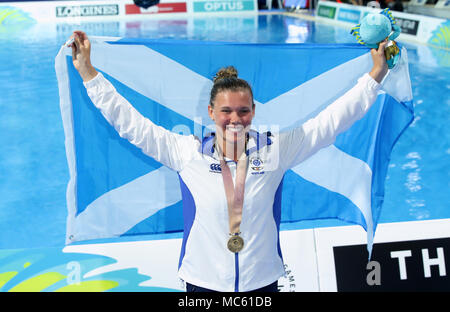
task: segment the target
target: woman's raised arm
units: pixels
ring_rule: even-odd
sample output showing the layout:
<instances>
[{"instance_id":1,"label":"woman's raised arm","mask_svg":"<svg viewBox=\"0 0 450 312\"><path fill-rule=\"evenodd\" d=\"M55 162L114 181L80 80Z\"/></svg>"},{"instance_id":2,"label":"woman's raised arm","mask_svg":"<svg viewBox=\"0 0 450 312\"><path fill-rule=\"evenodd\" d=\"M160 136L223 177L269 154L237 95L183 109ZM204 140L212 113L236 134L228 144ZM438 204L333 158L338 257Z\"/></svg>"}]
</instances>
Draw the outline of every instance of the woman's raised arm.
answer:
<instances>
[{"instance_id":1,"label":"woman's raised arm","mask_svg":"<svg viewBox=\"0 0 450 312\"><path fill-rule=\"evenodd\" d=\"M322 148L333 144L337 135L343 132L352 126L355 122L363 117L375 101L379 90L381 86L380 83L384 78L388 70L384 53L384 48L387 42L382 42L378 49L372 49L371 53L373 64L371 71L363 75L355 86L322 111L316 116L307 121L300 127L288 132L283 133L280 142L283 153L283 163L286 163L286 168L290 168L298 164L312 155Z\"/></svg>"},{"instance_id":2,"label":"woman's raised arm","mask_svg":"<svg viewBox=\"0 0 450 312\"><path fill-rule=\"evenodd\" d=\"M141 149L143 153L153 158L173 170L180 171L186 162L190 160L193 152L197 143L193 136L185 136L174 133L160 126L156 125L138 111L121 95L117 91L113 85L100 73L95 69L91 63L90 56L91 44L86 34L81 31L76 31L72 34L74 42L69 45L72 49L73 64L81 76L88 95L92 102L100 111L109 124L113 126L120 136Z\"/></svg>"},{"instance_id":3,"label":"woman's raised arm","mask_svg":"<svg viewBox=\"0 0 450 312\"><path fill-rule=\"evenodd\" d=\"M71 37L75 40L68 46L72 48L72 55L74 67L76 68L84 82L86 82L94 78L98 73L92 65L90 60L91 44L85 32L79 31L74 31Z\"/></svg>"}]
</instances>

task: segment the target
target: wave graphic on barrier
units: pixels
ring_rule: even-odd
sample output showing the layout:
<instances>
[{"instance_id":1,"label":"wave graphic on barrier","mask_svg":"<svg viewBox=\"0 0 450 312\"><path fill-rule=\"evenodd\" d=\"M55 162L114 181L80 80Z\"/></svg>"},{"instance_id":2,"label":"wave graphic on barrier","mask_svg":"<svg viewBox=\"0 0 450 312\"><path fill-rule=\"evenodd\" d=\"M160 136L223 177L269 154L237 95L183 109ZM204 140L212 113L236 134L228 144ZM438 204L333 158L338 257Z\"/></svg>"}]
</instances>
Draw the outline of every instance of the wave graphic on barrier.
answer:
<instances>
[{"instance_id":1,"label":"wave graphic on barrier","mask_svg":"<svg viewBox=\"0 0 450 312\"><path fill-rule=\"evenodd\" d=\"M433 49L431 50L434 55L436 60L437 60L439 65L443 67L450 67L450 21L448 20L444 22L432 32L432 35L427 43L438 49Z\"/></svg>"},{"instance_id":2,"label":"wave graphic on barrier","mask_svg":"<svg viewBox=\"0 0 450 312\"><path fill-rule=\"evenodd\" d=\"M4 25L19 24L26 22L35 22L35 20L31 17L30 17L29 13L23 11L19 9L7 6L0 6L0 25Z\"/></svg>"},{"instance_id":3,"label":"wave graphic on barrier","mask_svg":"<svg viewBox=\"0 0 450 312\"><path fill-rule=\"evenodd\" d=\"M76 253L64 253L60 248L47 248L45 249L7 250L0 250L0 292L103 292L108 291L112 292L123 291L143 292L158 291L178 291L170 288L140 286L140 284L152 278L138 273L138 268L124 268L90 276L88 274L94 270L118 262L113 258L99 255Z\"/></svg>"}]
</instances>

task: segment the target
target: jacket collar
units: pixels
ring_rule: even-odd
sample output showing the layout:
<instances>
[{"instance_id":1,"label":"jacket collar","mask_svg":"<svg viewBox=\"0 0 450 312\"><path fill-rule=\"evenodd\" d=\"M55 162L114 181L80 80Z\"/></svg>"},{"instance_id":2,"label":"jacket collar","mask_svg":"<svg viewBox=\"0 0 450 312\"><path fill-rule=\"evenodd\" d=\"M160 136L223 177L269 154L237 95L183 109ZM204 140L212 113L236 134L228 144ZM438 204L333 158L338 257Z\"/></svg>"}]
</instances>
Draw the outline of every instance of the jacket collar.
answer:
<instances>
[{"instance_id":1,"label":"jacket collar","mask_svg":"<svg viewBox=\"0 0 450 312\"><path fill-rule=\"evenodd\" d=\"M247 134L247 141L248 139L246 154L247 152L247 156L251 154L256 151L257 152L262 148L268 145L272 145L272 140L270 139L271 133L269 132L260 133L256 131L251 129ZM211 132L206 135L203 139L200 148L199 152L210 157L214 157L215 143L215 132Z\"/></svg>"}]
</instances>

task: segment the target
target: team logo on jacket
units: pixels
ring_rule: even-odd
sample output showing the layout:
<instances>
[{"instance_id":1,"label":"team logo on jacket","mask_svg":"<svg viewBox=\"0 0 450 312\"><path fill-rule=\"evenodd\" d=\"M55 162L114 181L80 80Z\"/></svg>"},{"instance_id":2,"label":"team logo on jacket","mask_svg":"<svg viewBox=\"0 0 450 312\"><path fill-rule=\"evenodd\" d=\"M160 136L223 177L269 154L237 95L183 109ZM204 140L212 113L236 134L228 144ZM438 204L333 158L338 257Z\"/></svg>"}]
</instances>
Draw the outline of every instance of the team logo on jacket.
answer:
<instances>
[{"instance_id":1,"label":"team logo on jacket","mask_svg":"<svg viewBox=\"0 0 450 312\"><path fill-rule=\"evenodd\" d=\"M249 163L249 165L253 172L251 173L254 174L262 174L264 173L263 168L264 170L263 162L260 158L256 157L257 158L250 158Z\"/></svg>"},{"instance_id":2,"label":"team logo on jacket","mask_svg":"<svg viewBox=\"0 0 450 312\"><path fill-rule=\"evenodd\" d=\"M219 173L221 173L221 168L220 164L217 164L214 163L210 164L210 172Z\"/></svg>"}]
</instances>

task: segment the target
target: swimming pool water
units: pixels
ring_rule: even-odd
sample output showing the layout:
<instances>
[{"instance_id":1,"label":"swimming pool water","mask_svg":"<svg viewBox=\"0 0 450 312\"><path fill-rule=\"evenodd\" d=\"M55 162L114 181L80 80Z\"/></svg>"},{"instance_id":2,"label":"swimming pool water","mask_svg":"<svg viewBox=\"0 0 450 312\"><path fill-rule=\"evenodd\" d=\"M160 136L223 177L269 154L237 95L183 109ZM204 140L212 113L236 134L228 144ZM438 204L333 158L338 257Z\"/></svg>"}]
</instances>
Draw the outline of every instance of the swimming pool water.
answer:
<instances>
[{"instance_id":1,"label":"swimming pool water","mask_svg":"<svg viewBox=\"0 0 450 312\"><path fill-rule=\"evenodd\" d=\"M0 25L0 248L23 248L63 246L65 237L65 219L67 214L65 194L69 175L65 153L63 129L59 106L59 97L54 65L54 59L60 47L75 29L85 30L89 35L107 36L163 38L270 43L311 43L341 43L354 42L354 38L343 28L308 21L280 14L263 14L258 16L182 19L161 19L73 24L69 23L52 24ZM402 136L394 148L386 182L385 201L379 222L391 222L450 218L450 142L450 132L446 129L450 114L450 71L449 52L404 42L408 50L415 107L415 120Z\"/></svg>"}]
</instances>

